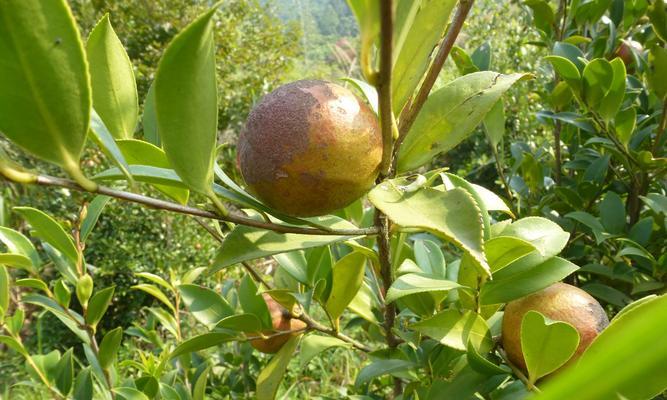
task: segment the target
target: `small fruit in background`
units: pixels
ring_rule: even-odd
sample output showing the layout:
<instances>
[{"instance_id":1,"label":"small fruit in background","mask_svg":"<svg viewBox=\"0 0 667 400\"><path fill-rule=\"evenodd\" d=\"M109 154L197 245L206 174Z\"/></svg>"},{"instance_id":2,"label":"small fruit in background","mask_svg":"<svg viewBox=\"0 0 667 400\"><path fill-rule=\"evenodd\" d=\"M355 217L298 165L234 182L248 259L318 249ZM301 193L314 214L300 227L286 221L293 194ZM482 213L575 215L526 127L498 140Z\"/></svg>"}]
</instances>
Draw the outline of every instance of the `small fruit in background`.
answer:
<instances>
[{"instance_id":1,"label":"small fruit in background","mask_svg":"<svg viewBox=\"0 0 667 400\"><path fill-rule=\"evenodd\" d=\"M565 364L566 366L577 360L602 330L609 326L609 319L601 305L591 296L586 292L574 286L563 283L555 283L547 288L511 302L506 305L502 325L502 345L510 361L525 371L526 365L521 347L521 325L524 315L529 311L537 311L552 320L565 322L571 325L578 331L580 338L579 344L572 358Z\"/></svg>"},{"instance_id":2,"label":"small fruit in background","mask_svg":"<svg viewBox=\"0 0 667 400\"><path fill-rule=\"evenodd\" d=\"M624 63L626 67L629 71L634 69L636 62L636 54L640 54L644 51L643 46L639 42L632 40L622 40L615 52L614 55L620 58Z\"/></svg>"},{"instance_id":3,"label":"small fruit in background","mask_svg":"<svg viewBox=\"0 0 667 400\"><path fill-rule=\"evenodd\" d=\"M376 115L366 104L349 90L339 85L319 80L301 80L284 85L265 96L253 109L239 138L237 162L249 190L271 207L293 216L314 216L326 214L346 206L360 197L373 185L378 174L382 155L382 139Z\"/></svg>"},{"instance_id":4,"label":"small fruit in background","mask_svg":"<svg viewBox=\"0 0 667 400\"><path fill-rule=\"evenodd\" d=\"M306 324L301 320L292 318L287 310L277 302L268 294L262 294L268 308L272 319L273 330L261 333L267 336L274 335L282 331L297 331L306 329ZM266 339L257 339L250 341L251 345L260 352L267 353L277 353L287 341L298 333L292 332L274 336ZM254 333L250 336L259 336L259 333Z\"/></svg>"}]
</instances>

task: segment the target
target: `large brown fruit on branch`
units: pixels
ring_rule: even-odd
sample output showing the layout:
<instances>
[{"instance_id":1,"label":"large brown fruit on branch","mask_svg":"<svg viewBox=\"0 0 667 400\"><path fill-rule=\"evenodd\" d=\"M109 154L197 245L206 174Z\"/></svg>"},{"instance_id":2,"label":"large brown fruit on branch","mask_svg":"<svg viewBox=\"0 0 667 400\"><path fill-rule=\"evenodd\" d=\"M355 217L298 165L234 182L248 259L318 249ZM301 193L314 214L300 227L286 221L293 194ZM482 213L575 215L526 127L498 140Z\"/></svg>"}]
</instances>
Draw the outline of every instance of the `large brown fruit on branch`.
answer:
<instances>
[{"instance_id":1,"label":"large brown fruit on branch","mask_svg":"<svg viewBox=\"0 0 667 400\"><path fill-rule=\"evenodd\" d=\"M303 80L287 84L266 95L253 109L239 138L238 147L238 162L242 175L250 190L269 206L292 216L313 216L326 214L346 206L363 195L373 184L378 174L382 155L382 139L376 116L366 104L346 88L329 82L313 80Z\"/></svg>"},{"instance_id":2,"label":"large brown fruit on branch","mask_svg":"<svg viewBox=\"0 0 667 400\"><path fill-rule=\"evenodd\" d=\"M520 333L523 317L529 310L537 311L552 320L565 322L570 324L579 332L580 338L579 345L568 364L574 362L585 350L602 330L608 326L609 320L603 308L594 298L584 291L574 286L563 283L555 283L545 289L509 303L506 305L502 326L502 345L510 361L525 371L526 366L521 347Z\"/></svg>"},{"instance_id":3,"label":"large brown fruit on branch","mask_svg":"<svg viewBox=\"0 0 667 400\"><path fill-rule=\"evenodd\" d=\"M289 312L278 303L268 294L264 292L263 297L269 310L272 320L273 330L261 332L267 336L275 335L282 331L290 331L303 330L307 327L303 321L296 319L290 317ZM264 353L277 353L287 341L298 333L286 333L284 334L275 336L265 339L255 339L250 342L254 348ZM260 333L253 333L252 336L258 336Z\"/></svg>"}]
</instances>

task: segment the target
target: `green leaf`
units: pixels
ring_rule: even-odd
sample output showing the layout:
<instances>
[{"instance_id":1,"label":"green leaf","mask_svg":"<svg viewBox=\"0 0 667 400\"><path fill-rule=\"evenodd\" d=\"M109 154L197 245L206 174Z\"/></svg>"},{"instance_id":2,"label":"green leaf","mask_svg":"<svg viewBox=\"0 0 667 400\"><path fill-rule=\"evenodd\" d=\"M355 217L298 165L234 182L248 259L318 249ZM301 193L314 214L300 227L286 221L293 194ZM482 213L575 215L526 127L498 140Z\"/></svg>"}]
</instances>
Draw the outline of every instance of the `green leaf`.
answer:
<instances>
[{"instance_id":1,"label":"green leaf","mask_svg":"<svg viewBox=\"0 0 667 400\"><path fill-rule=\"evenodd\" d=\"M423 0L408 31L402 46L397 47L396 57L394 62L392 84L392 90L394 113L398 115L414 92L431 62L431 55L445 32L451 11L456 4L456 0Z\"/></svg>"},{"instance_id":2,"label":"green leaf","mask_svg":"<svg viewBox=\"0 0 667 400\"><path fill-rule=\"evenodd\" d=\"M373 308L379 309L379 302L375 294L368 284L364 282L354 298L347 307L362 318L371 323L379 325L379 321L373 312Z\"/></svg>"},{"instance_id":3,"label":"green leaf","mask_svg":"<svg viewBox=\"0 0 667 400\"><path fill-rule=\"evenodd\" d=\"M496 103L484 118L483 123L486 136L492 147L497 147L502 142L505 132L505 113L502 99Z\"/></svg>"},{"instance_id":4,"label":"green leaf","mask_svg":"<svg viewBox=\"0 0 667 400\"><path fill-rule=\"evenodd\" d=\"M234 314L233 309L221 295L214 291L197 285L187 284L178 286L178 289L181 294L183 302L188 308L195 319L205 325L212 327L222 319Z\"/></svg>"},{"instance_id":5,"label":"green leaf","mask_svg":"<svg viewBox=\"0 0 667 400\"><path fill-rule=\"evenodd\" d=\"M144 100L143 114L142 116L143 138L150 143L158 147L161 147L161 141L158 132L156 115L155 112L154 84L151 84Z\"/></svg>"},{"instance_id":6,"label":"green leaf","mask_svg":"<svg viewBox=\"0 0 667 400\"><path fill-rule=\"evenodd\" d=\"M649 62L650 68L648 72L648 80L651 88L659 98L664 101L667 96L667 80L663 79L667 70L667 49L658 46L654 46L649 53Z\"/></svg>"},{"instance_id":7,"label":"green leaf","mask_svg":"<svg viewBox=\"0 0 667 400\"><path fill-rule=\"evenodd\" d=\"M370 81L372 77L372 58L373 46L376 41L380 31L379 16L379 0L346 0L350 9L354 14L358 23L360 34L360 61L362 73L366 80Z\"/></svg>"},{"instance_id":8,"label":"green leaf","mask_svg":"<svg viewBox=\"0 0 667 400\"><path fill-rule=\"evenodd\" d=\"M351 84L357 88L364 96L372 110L378 115L378 96L377 91L374 86L371 85L364 81L352 78L343 78L342 80Z\"/></svg>"},{"instance_id":9,"label":"green leaf","mask_svg":"<svg viewBox=\"0 0 667 400\"><path fill-rule=\"evenodd\" d=\"M55 383L58 390L63 394L68 394L71 390L74 378L74 370L73 349L71 348L65 352L58 362L56 369Z\"/></svg>"},{"instance_id":10,"label":"green leaf","mask_svg":"<svg viewBox=\"0 0 667 400\"><path fill-rule=\"evenodd\" d=\"M139 284L131 287L133 289L137 289L145 292L149 294L154 297L165 305L175 313L175 307L166 295L159 288L154 285L148 284Z\"/></svg>"},{"instance_id":11,"label":"green leaf","mask_svg":"<svg viewBox=\"0 0 667 400\"><path fill-rule=\"evenodd\" d=\"M389 303L393 302L402 297L417 293L430 292L442 292L464 287L455 282L443 279L435 279L422 275L414 273L410 273L408 274L402 275L393 282L386 295L385 301Z\"/></svg>"},{"instance_id":12,"label":"green leaf","mask_svg":"<svg viewBox=\"0 0 667 400\"><path fill-rule=\"evenodd\" d=\"M475 349L481 352L487 352L492 346L491 336L487 325L485 321L480 315L469 310L461 312L455 309L450 309L445 311L441 312L430 318L419 321L409 326L412 329L430 337L444 345L459 350L466 351L469 342L473 345Z\"/></svg>"},{"instance_id":13,"label":"green leaf","mask_svg":"<svg viewBox=\"0 0 667 400\"><path fill-rule=\"evenodd\" d=\"M97 291L90 299L87 312L85 317L86 323L94 327L99 323L107 309L113 297L115 287L113 286Z\"/></svg>"},{"instance_id":14,"label":"green leaf","mask_svg":"<svg viewBox=\"0 0 667 400\"><path fill-rule=\"evenodd\" d=\"M342 314L345 309L356 295L362 284L365 272L366 256L359 252L352 252L339 260L334 264L332 272L332 289L325 307L332 319L337 320Z\"/></svg>"},{"instance_id":15,"label":"green leaf","mask_svg":"<svg viewBox=\"0 0 667 400\"><path fill-rule=\"evenodd\" d=\"M234 340L238 340L238 338L227 333L219 332L212 332L196 336L185 341L180 344L173 350L169 356L169 359L173 359L181 355L202 350L211 347Z\"/></svg>"},{"instance_id":16,"label":"green leaf","mask_svg":"<svg viewBox=\"0 0 667 400\"><path fill-rule=\"evenodd\" d=\"M397 373L409 370L415 367L415 364L411 361L395 359L388 360L378 360L364 367L359 373L355 381L355 386L358 387L370 382L374 379L383 375Z\"/></svg>"},{"instance_id":17,"label":"green leaf","mask_svg":"<svg viewBox=\"0 0 667 400\"><path fill-rule=\"evenodd\" d=\"M8 249L10 253L20 254L30 259L32 264L31 271L37 272L36 267L41 266L42 261L34 246L29 239L19 232L12 229L0 226L0 240Z\"/></svg>"},{"instance_id":18,"label":"green leaf","mask_svg":"<svg viewBox=\"0 0 667 400\"><path fill-rule=\"evenodd\" d=\"M498 278L494 275L494 279L486 283L482 288L480 294L480 301L482 305L498 304L508 302L545 288L554 283L561 280L578 269L578 266L564 259L557 257L550 258L545 261L535 263L531 262L533 253L520 259L514 263L499 271L504 272L506 276ZM537 256L538 261L544 258Z\"/></svg>"},{"instance_id":19,"label":"green leaf","mask_svg":"<svg viewBox=\"0 0 667 400\"><path fill-rule=\"evenodd\" d=\"M613 72L613 77L608 92L602 100L599 108L599 112L601 116L607 123L614 120L621 106L625 96L626 82L626 72L625 63L620 58L616 58L609 63Z\"/></svg>"},{"instance_id":20,"label":"green leaf","mask_svg":"<svg viewBox=\"0 0 667 400\"><path fill-rule=\"evenodd\" d=\"M121 396L127 400L150 400L148 396L147 396L142 392L134 388L128 387L119 387L111 389L113 392Z\"/></svg>"},{"instance_id":21,"label":"green leaf","mask_svg":"<svg viewBox=\"0 0 667 400\"><path fill-rule=\"evenodd\" d=\"M466 75L474 72L478 72L479 70L468 53L463 49L457 46L453 46L450 55L456 66L458 71L461 75Z\"/></svg>"},{"instance_id":22,"label":"green leaf","mask_svg":"<svg viewBox=\"0 0 667 400\"><path fill-rule=\"evenodd\" d=\"M536 250L536 248L529 242L519 238L510 236L498 236L485 242L485 253L492 272L498 271L522 257Z\"/></svg>"},{"instance_id":23,"label":"green leaf","mask_svg":"<svg viewBox=\"0 0 667 400\"><path fill-rule=\"evenodd\" d=\"M106 333L101 342L99 348L99 357L98 357L100 364L103 369L108 369L113 363L116 358L117 353L120 346L123 334L123 328L118 327Z\"/></svg>"},{"instance_id":24,"label":"green leaf","mask_svg":"<svg viewBox=\"0 0 667 400\"><path fill-rule=\"evenodd\" d=\"M309 284L310 282L307 275L307 262L303 251L298 250L290 252L277 254L273 256L273 257L283 269L289 273L293 278L304 284Z\"/></svg>"},{"instance_id":25,"label":"green leaf","mask_svg":"<svg viewBox=\"0 0 667 400\"><path fill-rule=\"evenodd\" d=\"M334 337L311 334L305 337L302 341L300 351L299 366L302 368L310 362L314 357L327 350L334 347L352 348L350 344Z\"/></svg>"},{"instance_id":26,"label":"green leaf","mask_svg":"<svg viewBox=\"0 0 667 400\"><path fill-rule=\"evenodd\" d=\"M13 338L9 336L4 335L0 335L0 342L18 353L24 356L29 356L29 354L26 350L22 345L22 344L17 341Z\"/></svg>"},{"instance_id":27,"label":"green leaf","mask_svg":"<svg viewBox=\"0 0 667 400\"><path fill-rule=\"evenodd\" d=\"M37 236L44 240L52 245L70 259L75 264L78 260L78 252L71 236L67 234L61 225L48 215L37 209L29 207L16 207L13 209L25 218L35 231Z\"/></svg>"},{"instance_id":28,"label":"green leaf","mask_svg":"<svg viewBox=\"0 0 667 400\"><path fill-rule=\"evenodd\" d=\"M36 294L31 294L22 296L22 302L37 305L47 310L53 314L66 326L82 340L86 344L90 343L90 339L86 331L80 328L84 323L84 319L77 313L72 310L66 313L62 306L61 306L51 299L42 295Z\"/></svg>"},{"instance_id":29,"label":"green leaf","mask_svg":"<svg viewBox=\"0 0 667 400\"><path fill-rule=\"evenodd\" d=\"M99 115L97 113L95 109L91 109L91 121L90 123L91 137L104 153L114 162L125 177L130 183L134 182L132 177L129 171L129 167L116 142Z\"/></svg>"},{"instance_id":30,"label":"green leaf","mask_svg":"<svg viewBox=\"0 0 667 400\"><path fill-rule=\"evenodd\" d=\"M599 219L588 213L583 211L575 211L569 213L564 216L571 219L573 219L581 223L590 228L596 239L596 243L600 244L611 236L605 232L605 228L601 223Z\"/></svg>"},{"instance_id":31,"label":"green leaf","mask_svg":"<svg viewBox=\"0 0 667 400\"><path fill-rule=\"evenodd\" d=\"M170 291L174 291L174 287L168 282L164 279L158 275L147 272L139 272L134 274L137 276L149 280L161 286Z\"/></svg>"},{"instance_id":32,"label":"green leaf","mask_svg":"<svg viewBox=\"0 0 667 400\"><path fill-rule=\"evenodd\" d=\"M667 389L667 375L656 372L665 369L667 357L667 344L664 340L664 333L667 329L667 296L660 296L632 307L614 320L594 341L579 360L576 368L567 369L545 385L542 394L535 398L543 400L575 398L579 400L591 400L621 398L632 400L641 400L653 398Z\"/></svg>"},{"instance_id":33,"label":"green leaf","mask_svg":"<svg viewBox=\"0 0 667 400\"><path fill-rule=\"evenodd\" d=\"M33 288L45 292L45 293L49 291L47 284L43 281L39 279L29 278L23 279L17 279L14 284L19 287L24 287Z\"/></svg>"},{"instance_id":34,"label":"green leaf","mask_svg":"<svg viewBox=\"0 0 667 400\"><path fill-rule=\"evenodd\" d=\"M586 63L586 59L582 51L576 46L569 43L560 42L556 42L552 50L552 54L556 56L562 57L568 60L574 64L580 73L584 70Z\"/></svg>"},{"instance_id":35,"label":"green leaf","mask_svg":"<svg viewBox=\"0 0 667 400\"><path fill-rule=\"evenodd\" d=\"M132 138L138 119L138 100L137 89L132 64L121 42L114 31L109 20L109 15L105 14L92 30L87 41L86 48L89 65L93 95L93 104L114 138Z\"/></svg>"},{"instance_id":36,"label":"green leaf","mask_svg":"<svg viewBox=\"0 0 667 400\"><path fill-rule=\"evenodd\" d=\"M627 148L631 138L636 126L637 112L635 107L631 107L626 109L619 112L615 117L615 132L618 138L623 145Z\"/></svg>"},{"instance_id":37,"label":"green leaf","mask_svg":"<svg viewBox=\"0 0 667 400\"><path fill-rule=\"evenodd\" d=\"M212 19L218 7L214 7L198 18L175 37L166 49L158 67L154 84L155 88L155 104L158 128L163 147L172 167L176 172L191 189L206 195L212 195L213 171L218 116L215 53Z\"/></svg>"},{"instance_id":38,"label":"green leaf","mask_svg":"<svg viewBox=\"0 0 667 400\"><path fill-rule=\"evenodd\" d=\"M576 329L568 323L548 320L544 315L536 311L528 311L523 318L521 326L521 346L528 371L530 381L533 385L538 379L551 373L566 363L573 355L579 344L579 335Z\"/></svg>"},{"instance_id":39,"label":"green leaf","mask_svg":"<svg viewBox=\"0 0 667 400\"><path fill-rule=\"evenodd\" d=\"M582 88L581 74L575 63L568 59L567 58L555 55L545 57L545 60L549 61L558 75L569 85L575 95L580 95Z\"/></svg>"},{"instance_id":40,"label":"green leaf","mask_svg":"<svg viewBox=\"0 0 667 400\"><path fill-rule=\"evenodd\" d=\"M87 208L87 213L81 224L80 235L80 241L85 242L89 235L92 231L105 207L111 198L111 197L100 195L98 195L91 201Z\"/></svg>"},{"instance_id":41,"label":"green leaf","mask_svg":"<svg viewBox=\"0 0 667 400\"><path fill-rule=\"evenodd\" d=\"M18 2L5 2L0 9L0 60L12 60L0 64L0 124L0 130L12 141L38 157L61 166L88 189L92 187L80 170L79 159L88 130L91 106L91 98L88 69L80 34L65 0L42 1L38 0L26 0Z\"/></svg>"},{"instance_id":42,"label":"green leaf","mask_svg":"<svg viewBox=\"0 0 667 400\"><path fill-rule=\"evenodd\" d=\"M204 400L205 398L206 386L209 372L211 367L209 366L200 374L195 383L193 390L193 395L192 400Z\"/></svg>"},{"instance_id":43,"label":"green leaf","mask_svg":"<svg viewBox=\"0 0 667 400\"><path fill-rule=\"evenodd\" d=\"M33 265L30 259L24 255L11 253L0 253L0 264L2 264L11 267L24 269L28 271L31 271Z\"/></svg>"},{"instance_id":44,"label":"green leaf","mask_svg":"<svg viewBox=\"0 0 667 400\"><path fill-rule=\"evenodd\" d=\"M619 195L612 191L607 191L599 205L600 214L600 218L607 231L614 234L620 234L624 232L627 224L626 217L625 207Z\"/></svg>"},{"instance_id":45,"label":"green leaf","mask_svg":"<svg viewBox=\"0 0 667 400\"><path fill-rule=\"evenodd\" d=\"M467 351L466 355L469 366L476 372L488 376L492 376L501 374L505 375L511 373L511 369L506 366L500 366L495 364L486 358L476 350L474 346L469 342L467 347Z\"/></svg>"},{"instance_id":46,"label":"green leaf","mask_svg":"<svg viewBox=\"0 0 667 400\"><path fill-rule=\"evenodd\" d=\"M649 16L653 29L656 34L663 42L667 42L667 5L663 4L665 2L655 1L649 7L647 14Z\"/></svg>"},{"instance_id":47,"label":"green leaf","mask_svg":"<svg viewBox=\"0 0 667 400\"><path fill-rule=\"evenodd\" d=\"M176 338L180 337L178 323L172 314L171 314L162 308L150 307L146 309L162 324L164 328Z\"/></svg>"},{"instance_id":48,"label":"green leaf","mask_svg":"<svg viewBox=\"0 0 667 400\"><path fill-rule=\"evenodd\" d=\"M438 244L437 244L430 240L415 240L413 248L416 262L424 273L436 277L445 277L446 273L446 269L444 256Z\"/></svg>"},{"instance_id":49,"label":"green leaf","mask_svg":"<svg viewBox=\"0 0 667 400\"><path fill-rule=\"evenodd\" d=\"M91 367L87 367L79 372L76 379L74 383L73 398L75 400L93 400L93 385L91 371Z\"/></svg>"},{"instance_id":50,"label":"green leaf","mask_svg":"<svg viewBox=\"0 0 667 400\"><path fill-rule=\"evenodd\" d=\"M0 322L2 319L2 315L9 310L10 292L11 278L5 266L0 264Z\"/></svg>"},{"instance_id":51,"label":"green leaf","mask_svg":"<svg viewBox=\"0 0 667 400\"><path fill-rule=\"evenodd\" d=\"M404 227L410 227L423 229L455 244L470 254L482 270L490 275L490 270L483 251L482 220L479 209L471 195L463 189L457 188L445 192L430 188L425 188L412 192L405 192L396 183L397 181L386 181L375 187L368 195L369 200L395 223Z\"/></svg>"},{"instance_id":52,"label":"green leaf","mask_svg":"<svg viewBox=\"0 0 667 400\"><path fill-rule=\"evenodd\" d=\"M289 340L262 370L257 378L256 385L256 398L259 400L273 400L285 373L288 365L291 360L300 340L300 335L290 338Z\"/></svg>"},{"instance_id":53,"label":"green leaf","mask_svg":"<svg viewBox=\"0 0 667 400\"><path fill-rule=\"evenodd\" d=\"M258 332L262 330L262 324L260 320L256 315L252 314L241 314L239 315L234 315L224 318L217 323L215 327L218 328L229 329L238 331L243 332Z\"/></svg>"},{"instance_id":54,"label":"green leaf","mask_svg":"<svg viewBox=\"0 0 667 400\"><path fill-rule=\"evenodd\" d=\"M224 268L241 262L296 250L318 247L337 242L348 240L351 236L319 235L293 234L285 234L242 225L237 225L226 237L215 259L211 273L216 272ZM342 219L332 216L327 216L311 219L319 224L335 229L356 229L354 225Z\"/></svg>"},{"instance_id":55,"label":"green leaf","mask_svg":"<svg viewBox=\"0 0 667 400\"><path fill-rule=\"evenodd\" d=\"M258 318L264 329L272 329L273 327L271 314L270 313L266 302L261 294L258 294L258 288L248 273L246 274L241 281L238 290L239 300L244 312L254 315Z\"/></svg>"},{"instance_id":56,"label":"green leaf","mask_svg":"<svg viewBox=\"0 0 667 400\"><path fill-rule=\"evenodd\" d=\"M532 9L533 15L533 21L536 27L548 35L552 33L556 17L553 9L547 1L543 0L525 0L524 3Z\"/></svg>"},{"instance_id":57,"label":"green leaf","mask_svg":"<svg viewBox=\"0 0 667 400\"><path fill-rule=\"evenodd\" d=\"M588 63L584 69L582 76L583 80L583 97L588 107L596 111L601 111L601 103L603 99L610 91L614 78L614 70L610 62L605 59L599 58Z\"/></svg>"},{"instance_id":58,"label":"green leaf","mask_svg":"<svg viewBox=\"0 0 667 400\"><path fill-rule=\"evenodd\" d=\"M398 171L406 171L415 169L432 160L435 155L452 149L467 137L482 121L485 115L490 111L500 98L515 82L528 77L524 74L516 74L506 75L487 71L469 74L454 80L432 93L428 98L405 139L398 156Z\"/></svg>"},{"instance_id":59,"label":"green leaf","mask_svg":"<svg viewBox=\"0 0 667 400\"><path fill-rule=\"evenodd\" d=\"M118 145L130 165L143 165L167 169L172 168L163 150L148 142L131 139L126 140L118 140ZM172 186L155 184L156 188L166 195L182 204L187 203L189 196L189 191L184 188L176 188Z\"/></svg>"},{"instance_id":60,"label":"green leaf","mask_svg":"<svg viewBox=\"0 0 667 400\"><path fill-rule=\"evenodd\" d=\"M526 217L512 223L504 228L501 232L497 233L497 236L510 236L519 238L532 244L543 256L548 257L554 256L560 253L567 243L569 239L569 233L565 232L559 225L554 222L544 218L538 217Z\"/></svg>"}]
</instances>

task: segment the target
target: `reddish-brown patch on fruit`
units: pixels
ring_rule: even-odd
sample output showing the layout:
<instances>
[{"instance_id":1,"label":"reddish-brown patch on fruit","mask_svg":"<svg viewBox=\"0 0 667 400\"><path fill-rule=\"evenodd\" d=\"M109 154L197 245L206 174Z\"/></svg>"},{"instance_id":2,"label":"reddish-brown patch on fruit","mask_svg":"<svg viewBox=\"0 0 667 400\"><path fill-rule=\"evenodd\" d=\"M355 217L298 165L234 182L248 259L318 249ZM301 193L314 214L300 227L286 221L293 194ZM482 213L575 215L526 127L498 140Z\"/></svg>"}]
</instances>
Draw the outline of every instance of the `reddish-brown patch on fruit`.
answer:
<instances>
[{"instance_id":1,"label":"reddish-brown patch on fruit","mask_svg":"<svg viewBox=\"0 0 667 400\"><path fill-rule=\"evenodd\" d=\"M278 352L289 339L297 334L293 331L300 331L306 329L306 324L302 321L297 319L291 318L289 312L278 303L268 294L262 294L271 315L273 330L261 332L266 336L275 335L281 331L290 332L265 339L257 339L250 341L251 345L256 349L262 352L271 354ZM252 333L251 336L259 336L259 333Z\"/></svg>"},{"instance_id":2,"label":"reddish-brown patch on fruit","mask_svg":"<svg viewBox=\"0 0 667 400\"><path fill-rule=\"evenodd\" d=\"M508 303L505 308L502 327L502 345L510 361L525 371L526 366L521 347L520 333L523 317L529 311L533 310L541 313L552 320L568 322L579 332L580 338L579 345L571 359L566 365L576 361L602 330L608 326L609 320L604 310L598 302L586 292L576 287L563 283L556 283L540 291Z\"/></svg>"},{"instance_id":3,"label":"reddish-brown patch on fruit","mask_svg":"<svg viewBox=\"0 0 667 400\"><path fill-rule=\"evenodd\" d=\"M322 81L308 81L290 82L264 97L252 111L245 128L239 137L238 152L238 164L249 189L267 204L285 213L297 216L308 216L321 215L343 207L360 197L371 187L378 173L382 150L382 140L375 115L369 107L348 90L338 85Z\"/></svg>"}]
</instances>

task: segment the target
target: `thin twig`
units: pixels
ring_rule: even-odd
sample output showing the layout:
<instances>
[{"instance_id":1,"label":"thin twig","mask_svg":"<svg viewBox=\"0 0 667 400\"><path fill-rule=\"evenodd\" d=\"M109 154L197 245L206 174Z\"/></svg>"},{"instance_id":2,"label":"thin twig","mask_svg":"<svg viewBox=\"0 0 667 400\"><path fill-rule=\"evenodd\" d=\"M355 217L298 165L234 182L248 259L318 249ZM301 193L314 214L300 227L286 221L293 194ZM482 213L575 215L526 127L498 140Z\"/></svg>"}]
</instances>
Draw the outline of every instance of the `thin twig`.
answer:
<instances>
[{"instance_id":1,"label":"thin twig","mask_svg":"<svg viewBox=\"0 0 667 400\"><path fill-rule=\"evenodd\" d=\"M312 319L309 315L305 313L298 315L293 315L293 317L298 319L306 323L309 329L316 330L326 334L337 338L350 344L355 348L364 352L372 352L373 349L354 339L331 328L327 327Z\"/></svg>"},{"instance_id":2,"label":"thin twig","mask_svg":"<svg viewBox=\"0 0 667 400\"><path fill-rule=\"evenodd\" d=\"M129 192L114 189L100 185L93 191L86 190L73 180L43 175L36 175L32 181L19 183L31 183L44 186L60 187L78 191L100 194L158 209L209 219L219 220L273 231L281 233L290 233L314 235L357 236L375 235L378 231L374 228L350 229L305 228L291 225L278 224L257 220L232 212L225 216L209 211ZM9 175L2 173L7 180L13 181Z\"/></svg>"},{"instance_id":3,"label":"thin twig","mask_svg":"<svg viewBox=\"0 0 667 400\"><path fill-rule=\"evenodd\" d=\"M457 8L456 13L440 45L432 63L427 72L423 82L417 94L409 107L404 108L399 119L399 136L394 145L394 164L401 145L423 106L439 74L453 47L474 2L474 0L461 0Z\"/></svg>"},{"instance_id":4,"label":"thin twig","mask_svg":"<svg viewBox=\"0 0 667 400\"><path fill-rule=\"evenodd\" d=\"M500 352L501 357L504 361L512 370L513 374L523 382L526 386L529 391L533 391L537 393L541 392L539 388L532 383L520 369L509 360L506 354L503 349L498 349L499 354Z\"/></svg>"},{"instance_id":5,"label":"thin twig","mask_svg":"<svg viewBox=\"0 0 667 400\"><path fill-rule=\"evenodd\" d=\"M387 176L391 167L393 143L393 133L395 125L395 120L393 115L392 98L392 93L393 39L393 29L394 21L392 0L380 1L381 35L380 60L380 67L378 79L376 83L376 87L378 94L379 115L383 141L383 154L381 168L381 175Z\"/></svg>"}]
</instances>

